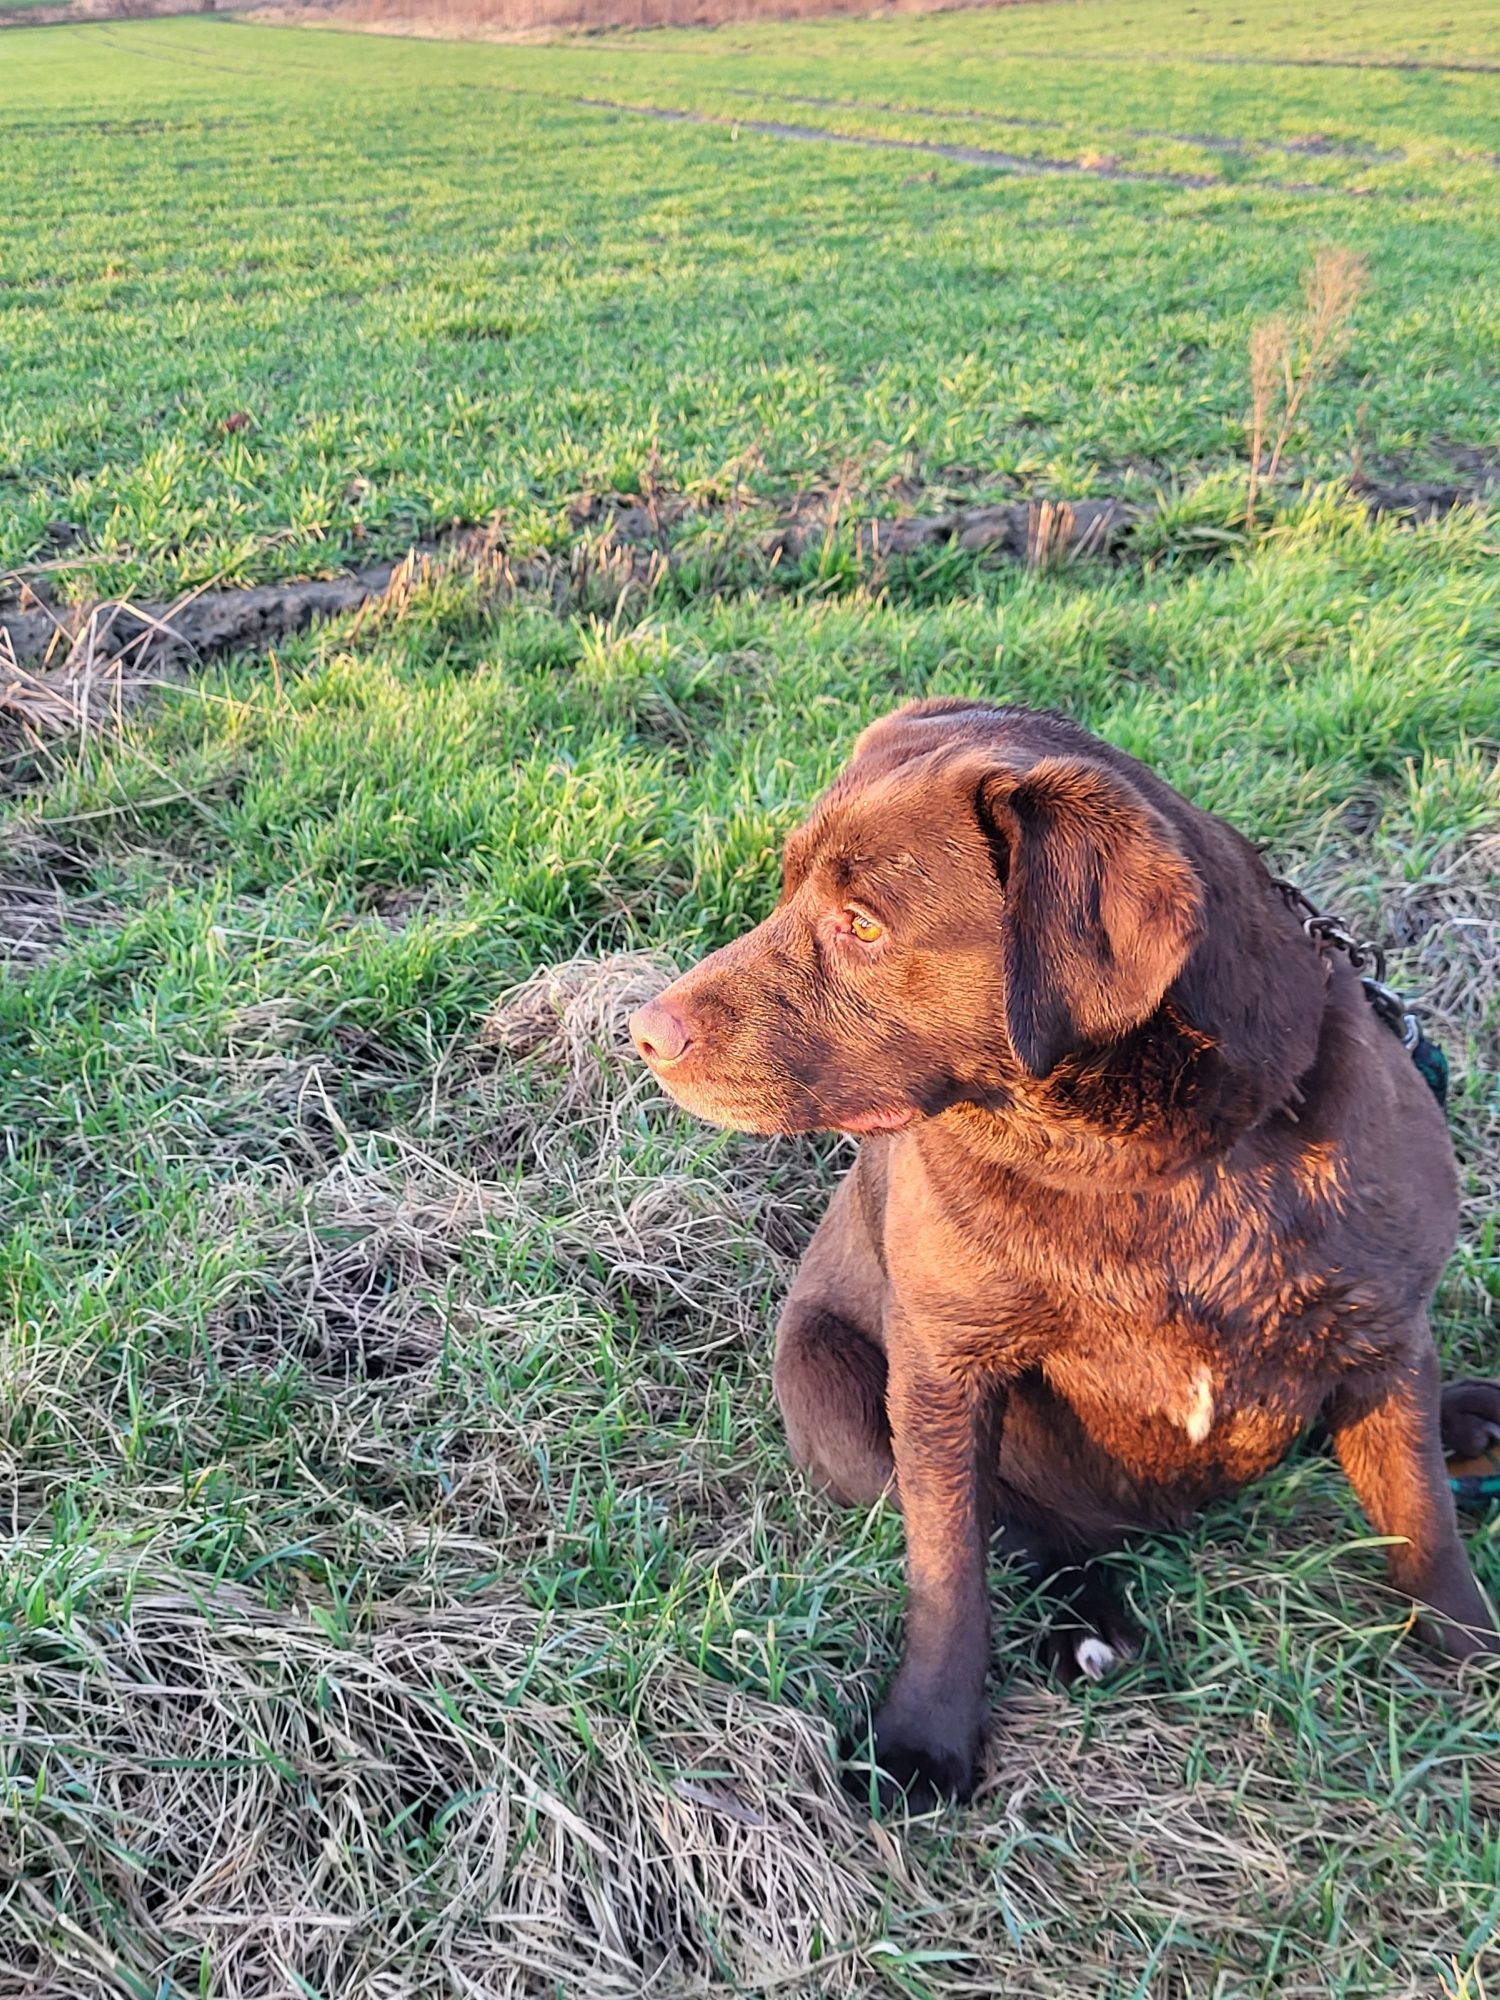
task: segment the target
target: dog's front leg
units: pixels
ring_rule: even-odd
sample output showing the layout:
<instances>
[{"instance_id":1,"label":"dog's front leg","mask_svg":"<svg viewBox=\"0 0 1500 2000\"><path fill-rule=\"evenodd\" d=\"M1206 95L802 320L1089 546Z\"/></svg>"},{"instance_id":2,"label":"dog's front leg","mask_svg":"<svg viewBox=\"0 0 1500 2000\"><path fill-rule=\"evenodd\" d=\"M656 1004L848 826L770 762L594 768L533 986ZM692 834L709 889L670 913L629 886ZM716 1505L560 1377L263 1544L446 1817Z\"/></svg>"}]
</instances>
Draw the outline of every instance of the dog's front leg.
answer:
<instances>
[{"instance_id":1,"label":"dog's front leg","mask_svg":"<svg viewBox=\"0 0 1500 2000\"><path fill-rule=\"evenodd\" d=\"M1325 1415L1338 1457L1370 1521L1379 1534L1393 1538L1386 1560L1392 1582L1435 1614L1427 1621L1445 1650L1460 1659L1497 1652L1500 1641L1460 1539L1441 1445L1439 1369L1426 1327L1417 1328L1417 1355L1410 1363L1373 1379L1349 1382L1330 1399Z\"/></svg>"},{"instance_id":2,"label":"dog's front leg","mask_svg":"<svg viewBox=\"0 0 1500 2000\"><path fill-rule=\"evenodd\" d=\"M888 1340L887 1408L906 1539L908 1596L903 1661L874 1725L878 1766L923 1810L941 1796L964 1798L972 1788L984 1723L989 1641L986 1553L1003 1392L991 1376L937 1358L946 1344L925 1339L916 1325L892 1327Z\"/></svg>"}]
</instances>

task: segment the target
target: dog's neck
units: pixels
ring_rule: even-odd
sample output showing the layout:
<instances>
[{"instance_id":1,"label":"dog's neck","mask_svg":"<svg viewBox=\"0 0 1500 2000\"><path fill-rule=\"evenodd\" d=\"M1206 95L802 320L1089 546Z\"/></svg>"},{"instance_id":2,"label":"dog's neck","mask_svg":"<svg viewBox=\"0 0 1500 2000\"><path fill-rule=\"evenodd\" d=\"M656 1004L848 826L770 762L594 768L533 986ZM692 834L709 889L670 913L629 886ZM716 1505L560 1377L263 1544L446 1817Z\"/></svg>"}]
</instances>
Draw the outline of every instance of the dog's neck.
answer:
<instances>
[{"instance_id":1,"label":"dog's neck","mask_svg":"<svg viewBox=\"0 0 1500 2000\"><path fill-rule=\"evenodd\" d=\"M1160 1185L1230 1152L1254 1133L1291 1121L1319 1092L1320 1052L1330 1024L1330 970L1257 863L1260 880L1247 884L1232 927L1225 915L1210 930L1152 1018L1120 1042L1065 1059L1047 1079L1013 1079L924 1123L923 1150L954 1148L976 1167L988 1164L1052 1186L1107 1186L1114 1191Z\"/></svg>"}]
</instances>

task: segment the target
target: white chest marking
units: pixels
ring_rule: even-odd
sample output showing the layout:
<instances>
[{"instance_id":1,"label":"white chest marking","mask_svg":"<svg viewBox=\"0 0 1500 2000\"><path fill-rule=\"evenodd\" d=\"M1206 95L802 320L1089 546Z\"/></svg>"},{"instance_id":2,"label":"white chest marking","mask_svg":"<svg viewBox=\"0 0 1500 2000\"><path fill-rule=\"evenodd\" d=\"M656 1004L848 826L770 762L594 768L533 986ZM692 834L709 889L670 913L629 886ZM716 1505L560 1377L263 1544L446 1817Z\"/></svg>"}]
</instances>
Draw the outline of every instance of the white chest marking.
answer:
<instances>
[{"instance_id":1,"label":"white chest marking","mask_svg":"<svg viewBox=\"0 0 1500 2000\"><path fill-rule=\"evenodd\" d=\"M1174 1414L1175 1421L1180 1423L1190 1441L1195 1444L1202 1443L1211 1429L1215 1415L1212 1376L1207 1368L1200 1367L1195 1374L1190 1395Z\"/></svg>"}]
</instances>

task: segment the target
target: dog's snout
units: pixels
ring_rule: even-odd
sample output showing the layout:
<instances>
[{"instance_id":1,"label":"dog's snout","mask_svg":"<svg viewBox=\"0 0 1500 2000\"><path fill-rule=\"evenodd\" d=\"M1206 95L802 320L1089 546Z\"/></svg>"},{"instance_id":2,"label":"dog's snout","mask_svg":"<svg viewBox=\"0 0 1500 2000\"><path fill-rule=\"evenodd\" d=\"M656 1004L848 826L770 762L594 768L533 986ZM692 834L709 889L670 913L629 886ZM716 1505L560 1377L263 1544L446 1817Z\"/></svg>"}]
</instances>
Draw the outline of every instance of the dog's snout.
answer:
<instances>
[{"instance_id":1,"label":"dog's snout","mask_svg":"<svg viewBox=\"0 0 1500 2000\"><path fill-rule=\"evenodd\" d=\"M678 1062L690 1047L692 1039L686 1021L676 1009L661 999L647 1002L630 1017L629 1030L635 1046L642 1059L655 1068Z\"/></svg>"}]
</instances>

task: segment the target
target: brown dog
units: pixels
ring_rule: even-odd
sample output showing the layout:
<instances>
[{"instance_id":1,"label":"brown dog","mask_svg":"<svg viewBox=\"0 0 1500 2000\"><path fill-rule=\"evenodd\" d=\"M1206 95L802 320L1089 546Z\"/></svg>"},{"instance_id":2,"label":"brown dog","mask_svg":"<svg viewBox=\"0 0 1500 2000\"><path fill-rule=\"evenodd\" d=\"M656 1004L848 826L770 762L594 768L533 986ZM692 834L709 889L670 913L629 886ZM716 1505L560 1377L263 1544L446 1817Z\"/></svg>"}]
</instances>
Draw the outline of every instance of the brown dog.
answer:
<instances>
[{"instance_id":1,"label":"brown dog","mask_svg":"<svg viewBox=\"0 0 1500 2000\"><path fill-rule=\"evenodd\" d=\"M1395 1583L1432 1610L1435 1635L1460 1658L1495 1647L1495 1630L1457 1534L1442 1448L1500 1433L1500 1386L1476 1383L1441 1392L1426 1308L1456 1234L1456 1175L1442 1116L1400 1042L1374 1014L1349 963L1320 953L1248 842L1124 755L1053 715L944 699L911 705L863 732L848 768L786 845L783 895L767 921L675 982L631 1021L638 1050L678 1102L715 1123L766 1133L830 1129L868 1136L810 1245L780 1322L773 1379L796 1461L831 1494L865 1506L893 1484L905 1518L909 1581L905 1657L875 1725L880 1767L919 1798L965 1793L973 1781L989 1655L985 1552L992 1528L1042 1577L1070 1569L1137 1526L1172 1525L1269 1469L1318 1416L1389 1555ZM1070 1665L1096 1676L1133 1644L1130 1623L1099 1581L1076 1585Z\"/></svg>"}]
</instances>

